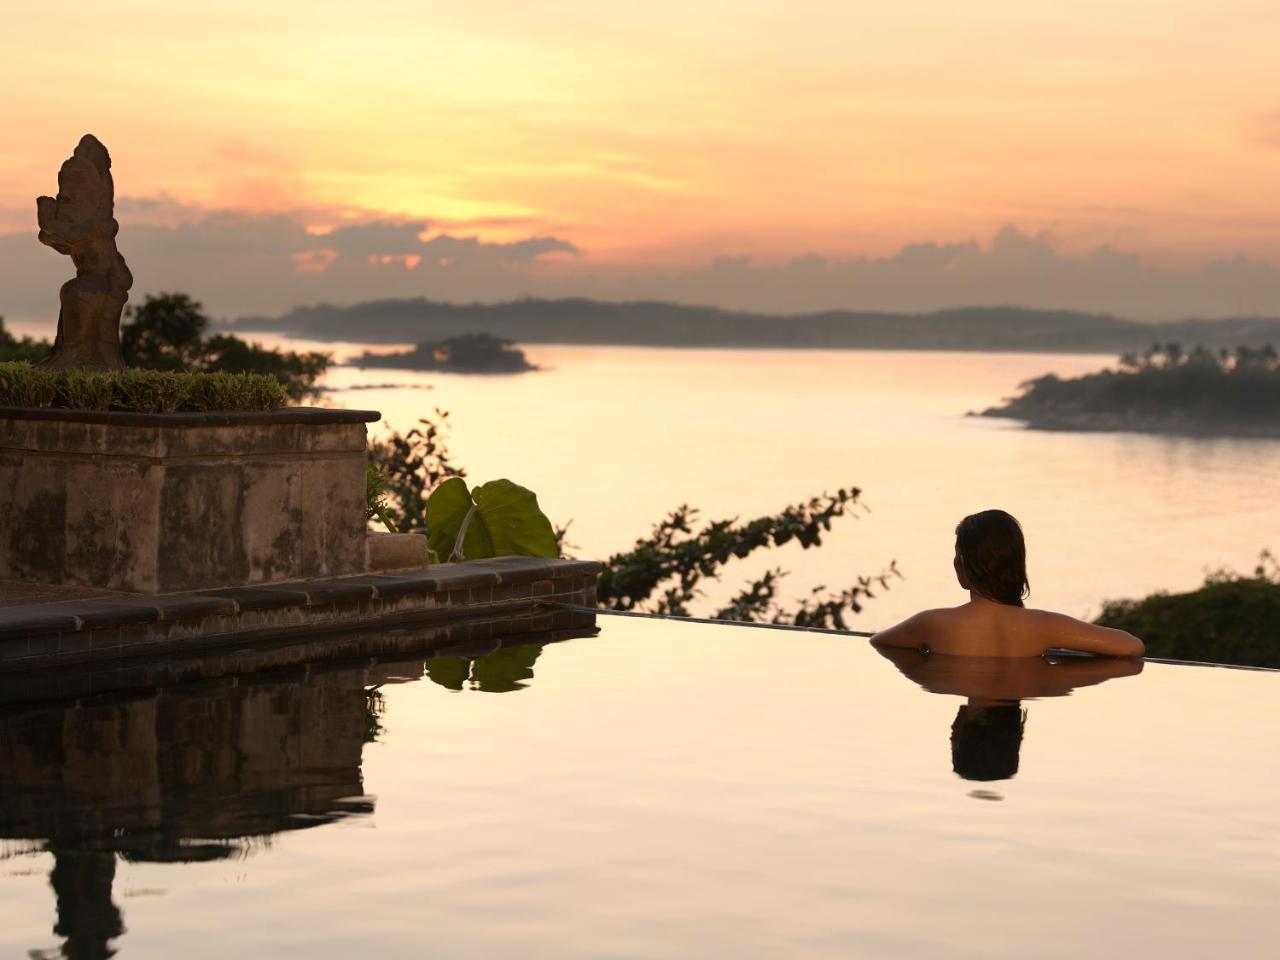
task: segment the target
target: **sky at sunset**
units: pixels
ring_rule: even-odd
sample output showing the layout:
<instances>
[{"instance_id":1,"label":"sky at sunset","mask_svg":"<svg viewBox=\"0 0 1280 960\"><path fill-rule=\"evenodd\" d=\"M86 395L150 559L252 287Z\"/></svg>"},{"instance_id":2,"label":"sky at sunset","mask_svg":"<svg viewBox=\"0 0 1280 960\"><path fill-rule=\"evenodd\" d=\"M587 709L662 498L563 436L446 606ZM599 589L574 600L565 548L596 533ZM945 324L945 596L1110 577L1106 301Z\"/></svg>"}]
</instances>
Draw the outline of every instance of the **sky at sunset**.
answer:
<instances>
[{"instance_id":1,"label":"sky at sunset","mask_svg":"<svg viewBox=\"0 0 1280 960\"><path fill-rule=\"evenodd\" d=\"M1255 0L1118 0L1064 4L1021 0L863 2L655 0L641 4L542 0L455 3L323 0L184 4L146 0L38 5L1 0L0 79L7 94L0 103L0 314L42 317L69 265L34 241L34 196L54 192L56 170L82 133L94 132L113 153L121 238L140 292L190 288L217 313L274 312L302 302L422 295L445 299L497 299L524 294L664 297L780 311L839 306L918 309L986 301L1106 309L1141 316L1280 312L1280 4Z\"/></svg>"}]
</instances>

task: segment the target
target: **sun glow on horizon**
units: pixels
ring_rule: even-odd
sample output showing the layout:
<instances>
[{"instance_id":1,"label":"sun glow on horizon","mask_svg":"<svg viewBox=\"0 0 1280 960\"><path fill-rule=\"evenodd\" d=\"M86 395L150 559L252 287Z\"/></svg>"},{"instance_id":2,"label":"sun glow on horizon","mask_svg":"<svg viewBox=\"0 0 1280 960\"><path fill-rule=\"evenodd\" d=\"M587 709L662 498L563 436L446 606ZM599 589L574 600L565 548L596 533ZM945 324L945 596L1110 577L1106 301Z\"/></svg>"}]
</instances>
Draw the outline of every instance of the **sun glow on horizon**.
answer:
<instances>
[{"instance_id":1,"label":"sun glow on horizon","mask_svg":"<svg viewBox=\"0 0 1280 960\"><path fill-rule=\"evenodd\" d=\"M1069 5L983 0L960 9L942 0L898 4L687 0L620 9L575 0L457 5L379 0L356 7L329 0L184 9L155 0L11 8L0 50L0 77L12 91L0 119L15 136L0 161L0 232L31 229L31 197L51 191L56 167L82 132L94 131L114 153L118 197L170 198L193 211L296 212L316 237L342 223L424 220L432 229L502 243L549 235L572 242L582 264L705 265L727 255L780 263L802 255L886 257L911 242L986 239L1007 223L1050 236L1065 250L1117 247L1166 264L1197 263L1242 252L1280 262L1280 106L1276 91L1280 6L1255 0L1133 0ZM48 45L30 39L57 36L58 69L49 70ZM306 256L297 269L323 269Z\"/></svg>"}]
</instances>

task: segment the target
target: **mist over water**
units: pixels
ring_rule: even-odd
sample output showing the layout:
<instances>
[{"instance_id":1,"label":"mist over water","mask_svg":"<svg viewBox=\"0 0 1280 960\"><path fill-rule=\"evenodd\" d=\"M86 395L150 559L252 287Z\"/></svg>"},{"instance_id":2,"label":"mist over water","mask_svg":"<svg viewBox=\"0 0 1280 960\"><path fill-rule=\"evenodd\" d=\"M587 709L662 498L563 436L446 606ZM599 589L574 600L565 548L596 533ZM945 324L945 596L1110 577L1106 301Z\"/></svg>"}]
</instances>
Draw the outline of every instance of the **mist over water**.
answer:
<instances>
[{"instance_id":1,"label":"mist over water","mask_svg":"<svg viewBox=\"0 0 1280 960\"><path fill-rule=\"evenodd\" d=\"M330 392L326 403L381 410L385 423L403 432L436 406L451 411L450 449L475 483L505 476L533 488L553 521L573 520L569 537L576 556L602 558L629 545L667 511L685 502L700 508L705 518L757 516L838 486L859 485L869 511L838 521L822 548L807 551L791 546L732 565L722 583L709 590L703 609L708 612L752 575L778 565L791 572L781 593L788 600L821 583L837 589L896 560L905 578L868 604L855 626L871 630L922 608L962 602L951 573L954 524L965 514L996 505L1020 517L1028 536L1032 605L1093 616L1104 599L1196 588L1207 571L1224 566L1250 571L1260 549L1280 547L1280 498L1275 497L1280 442L1114 434L1039 433L1011 421L965 417L1012 393L1023 380L1052 371L1070 377L1112 364L1110 356L908 352L691 350L533 345L525 352L543 371L506 377L337 367L326 378L332 388L395 383L403 387ZM280 341L291 348L335 349L335 345ZM339 357L365 349L336 344Z\"/></svg>"}]
</instances>

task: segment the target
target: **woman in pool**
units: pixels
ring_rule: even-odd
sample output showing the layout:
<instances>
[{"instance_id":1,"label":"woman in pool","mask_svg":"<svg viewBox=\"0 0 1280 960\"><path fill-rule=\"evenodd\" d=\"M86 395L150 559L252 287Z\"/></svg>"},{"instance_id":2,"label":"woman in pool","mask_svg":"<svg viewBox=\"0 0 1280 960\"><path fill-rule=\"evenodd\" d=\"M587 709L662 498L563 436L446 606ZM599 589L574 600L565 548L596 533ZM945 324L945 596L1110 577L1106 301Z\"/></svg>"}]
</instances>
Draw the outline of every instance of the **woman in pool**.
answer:
<instances>
[{"instance_id":1,"label":"woman in pool","mask_svg":"<svg viewBox=\"0 0 1280 960\"><path fill-rule=\"evenodd\" d=\"M873 644L912 648L949 655L997 657L1040 657L1048 648L1061 648L1103 655L1134 657L1144 654L1144 642L1124 631L1095 625L1061 614L1024 608L1023 601L1029 590L1025 564L1025 542L1017 520L1002 510L988 510L964 518L956 528L955 572L960 586L970 592L969 602L957 607L925 610L873 636Z\"/></svg>"}]
</instances>

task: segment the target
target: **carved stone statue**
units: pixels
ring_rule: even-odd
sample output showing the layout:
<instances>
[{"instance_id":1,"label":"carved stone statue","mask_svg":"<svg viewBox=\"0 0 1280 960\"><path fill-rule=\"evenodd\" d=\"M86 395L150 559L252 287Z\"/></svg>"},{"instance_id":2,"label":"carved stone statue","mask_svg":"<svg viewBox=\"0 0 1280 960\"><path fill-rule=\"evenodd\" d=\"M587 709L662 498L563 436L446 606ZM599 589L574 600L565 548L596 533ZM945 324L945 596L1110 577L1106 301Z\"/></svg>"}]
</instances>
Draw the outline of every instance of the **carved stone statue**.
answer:
<instances>
[{"instance_id":1,"label":"carved stone statue","mask_svg":"<svg viewBox=\"0 0 1280 960\"><path fill-rule=\"evenodd\" d=\"M105 147L93 135L85 135L59 170L57 198L37 197L39 240L59 252L71 256L77 275L60 288L61 306L56 337L50 356L41 363L54 368L122 369L125 365L120 344L120 320L133 278L114 241L119 228L114 216L114 190L110 157Z\"/></svg>"}]
</instances>

